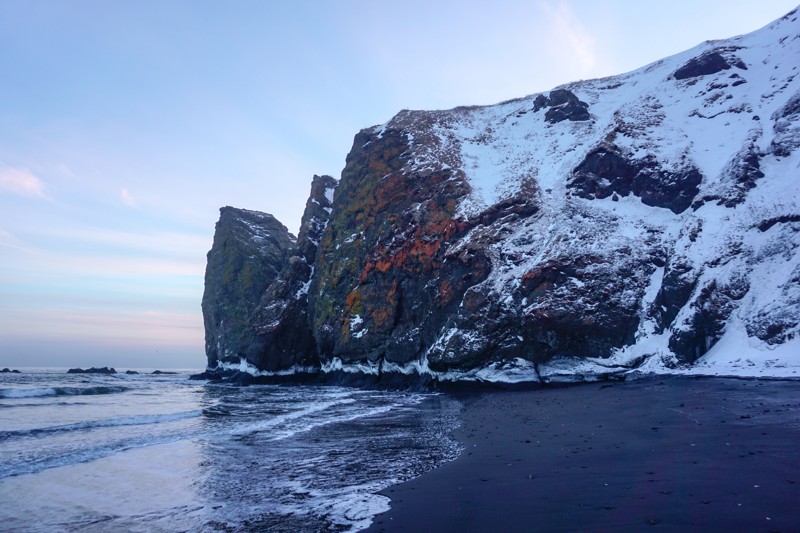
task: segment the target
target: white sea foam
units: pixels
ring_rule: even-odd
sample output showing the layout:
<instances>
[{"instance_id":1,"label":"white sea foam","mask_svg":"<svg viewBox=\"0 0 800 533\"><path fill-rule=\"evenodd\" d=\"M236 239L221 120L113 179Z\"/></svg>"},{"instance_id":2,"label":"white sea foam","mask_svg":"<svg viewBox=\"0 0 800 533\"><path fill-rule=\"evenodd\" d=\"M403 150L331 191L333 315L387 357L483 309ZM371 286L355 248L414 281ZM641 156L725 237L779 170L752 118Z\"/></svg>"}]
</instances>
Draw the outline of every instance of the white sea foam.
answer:
<instances>
[{"instance_id":1,"label":"white sea foam","mask_svg":"<svg viewBox=\"0 0 800 533\"><path fill-rule=\"evenodd\" d=\"M273 429L290 421L307 417L318 412L327 410L334 406L348 404L355 402L355 399L343 399L334 401L322 402L310 405L296 411L277 416L271 419L242 426L236 428L229 433L232 435L243 435L260 432Z\"/></svg>"},{"instance_id":2,"label":"white sea foam","mask_svg":"<svg viewBox=\"0 0 800 533\"><path fill-rule=\"evenodd\" d=\"M332 502L326 503L324 509L333 523L339 526L349 526L353 532L367 528L372 524L374 516L390 510L390 498L375 493L386 487L378 486L373 484L360 487L348 487L352 492L335 496Z\"/></svg>"},{"instance_id":3,"label":"white sea foam","mask_svg":"<svg viewBox=\"0 0 800 533\"><path fill-rule=\"evenodd\" d=\"M274 433L271 437L272 440L282 440L327 425L352 421L370 417L389 412L397 407L396 405L392 405L365 410L360 412L343 414L339 416L334 416L310 422L306 421L301 425L290 428L284 428Z\"/></svg>"},{"instance_id":4,"label":"white sea foam","mask_svg":"<svg viewBox=\"0 0 800 533\"><path fill-rule=\"evenodd\" d=\"M24 398L43 397L56 396L56 390L53 388L47 388L25 389L20 388L18 389L0 389L0 398L14 399L15 398Z\"/></svg>"},{"instance_id":5,"label":"white sea foam","mask_svg":"<svg viewBox=\"0 0 800 533\"><path fill-rule=\"evenodd\" d=\"M202 410L197 409L189 411L163 414L153 414L85 421L71 424L66 424L23 430L0 432L0 439L16 437L35 437L58 432L89 430L100 428L157 424L173 422L202 416Z\"/></svg>"},{"instance_id":6,"label":"white sea foam","mask_svg":"<svg viewBox=\"0 0 800 533\"><path fill-rule=\"evenodd\" d=\"M74 386L62 387L28 388L10 388L0 389L0 398L9 399L61 396L92 395L107 394L113 394L128 391L128 387L117 386L99 385L90 387L72 387Z\"/></svg>"}]
</instances>

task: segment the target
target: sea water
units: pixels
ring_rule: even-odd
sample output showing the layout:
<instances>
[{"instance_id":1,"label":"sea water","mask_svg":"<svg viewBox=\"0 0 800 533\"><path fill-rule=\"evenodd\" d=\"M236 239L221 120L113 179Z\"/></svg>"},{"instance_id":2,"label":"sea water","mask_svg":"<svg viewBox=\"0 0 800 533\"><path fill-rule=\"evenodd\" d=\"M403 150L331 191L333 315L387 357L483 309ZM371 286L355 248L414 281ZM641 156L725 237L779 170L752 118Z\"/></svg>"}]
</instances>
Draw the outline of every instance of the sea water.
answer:
<instances>
[{"instance_id":1,"label":"sea water","mask_svg":"<svg viewBox=\"0 0 800 533\"><path fill-rule=\"evenodd\" d=\"M459 455L459 444L449 435L456 426L461 406L455 398L443 395L320 386L259 385L240 387L189 380L190 371L158 376L141 370L139 374L67 374L64 369L26 369L20 374L0 373L0 530L26 531L354 531L367 527L376 514L389 509L389 499L376 493L390 485L422 474Z\"/></svg>"}]
</instances>

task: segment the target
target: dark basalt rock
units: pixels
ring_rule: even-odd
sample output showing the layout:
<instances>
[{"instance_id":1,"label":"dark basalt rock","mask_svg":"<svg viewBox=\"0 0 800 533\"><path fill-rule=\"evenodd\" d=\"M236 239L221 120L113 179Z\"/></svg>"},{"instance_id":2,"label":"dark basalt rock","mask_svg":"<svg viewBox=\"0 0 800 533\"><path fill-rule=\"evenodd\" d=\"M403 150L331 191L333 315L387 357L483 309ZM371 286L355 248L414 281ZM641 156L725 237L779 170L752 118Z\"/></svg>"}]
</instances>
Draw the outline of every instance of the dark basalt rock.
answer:
<instances>
[{"instance_id":1,"label":"dark basalt rock","mask_svg":"<svg viewBox=\"0 0 800 533\"><path fill-rule=\"evenodd\" d=\"M762 155L754 144L746 146L732 159L723 173L724 179L722 189L718 189L716 194L705 195L692 203L692 208L696 210L706 203L711 201L729 208L733 208L744 202L749 191L757 186L757 181L765 176L759 163Z\"/></svg>"},{"instance_id":2,"label":"dark basalt rock","mask_svg":"<svg viewBox=\"0 0 800 533\"><path fill-rule=\"evenodd\" d=\"M222 380L223 376L222 372L215 369L207 369L202 372L197 374L193 374L189 376L189 380L207 380L211 382L218 382Z\"/></svg>"},{"instance_id":3,"label":"dark basalt rock","mask_svg":"<svg viewBox=\"0 0 800 533\"><path fill-rule=\"evenodd\" d=\"M125 374L130 375L138 375L139 373L138 371L128 370L127 371L126 369Z\"/></svg>"},{"instance_id":4,"label":"dark basalt rock","mask_svg":"<svg viewBox=\"0 0 800 533\"><path fill-rule=\"evenodd\" d=\"M776 112L776 116L773 118L789 118L800 115L800 91L793 96L789 100L783 107Z\"/></svg>"},{"instance_id":5,"label":"dark basalt rock","mask_svg":"<svg viewBox=\"0 0 800 533\"><path fill-rule=\"evenodd\" d=\"M296 253L297 248L295 240L286 227L271 215L254 211L225 207L220 210L220 219L216 226L213 245L209 252L205 280L205 289L202 305L206 336L206 351L209 366L214 368L219 360L259 359L264 349L264 343L252 330L251 318L269 285L277 278L288 258Z\"/></svg>"},{"instance_id":6,"label":"dark basalt rock","mask_svg":"<svg viewBox=\"0 0 800 533\"><path fill-rule=\"evenodd\" d=\"M509 313L502 304L503 299L494 294L487 288L480 285L475 285L466 291L462 299L462 305L457 308L446 326L451 332L427 351L427 358L430 368L437 371L458 370L467 370L490 361L515 358L523 351L522 326L519 312Z\"/></svg>"},{"instance_id":7,"label":"dark basalt rock","mask_svg":"<svg viewBox=\"0 0 800 533\"><path fill-rule=\"evenodd\" d=\"M309 322L307 299L307 294L302 292L311 275L311 268L300 256L291 256L277 279L266 289L259 306L254 313L252 320L254 334L263 341L261 352L248 358L251 363L264 370L275 371L289 368L295 364L307 365L317 365L316 346Z\"/></svg>"},{"instance_id":8,"label":"dark basalt rock","mask_svg":"<svg viewBox=\"0 0 800 533\"><path fill-rule=\"evenodd\" d=\"M555 356L596 357L608 356L613 350L632 344L639 323L638 302L654 266L638 254L627 248L608 250L605 256L581 255L555 258L542 263L522 275L517 288L509 293L497 292L484 285L476 285L467 290L454 314L444 329L450 331L426 352L428 363L432 370L467 370L490 361L497 362L523 357L536 363L543 363Z\"/></svg>"},{"instance_id":9,"label":"dark basalt rock","mask_svg":"<svg viewBox=\"0 0 800 533\"><path fill-rule=\"evenodd\" d=\"M278 277L266 290L252 320L254 333L263 341L263 352L259 357L250 359L259 368L270 371L283 370L294 366L313 367L319 365L316 342L311 327L308 300L308 294L318 246L332 211L332 197L338 181L329 176L314 176L309 197L302 219L298 239L297 254L289 258Z\"/></svg>"},{"instance_id":10,"label":"dark basalt rock","mask_svg":"<svg viewBox=\"0 0 800 533\"><path fill-rule=\"evenodd\" d=\"M318 365L315 340L310 328L307 297L317 246L332 209L331 197L337 182L329 176L314 176L297 242L284 226L269 214L223 207L209 256L203 307L206 324L206 349L209 367L216 367L218 361L237 363L243 358L257 368L271 371L287 369L295 365L309 366Z\"/></svg>"},{"instance_id":11,"label":"dark basalt rock","mask_svg":"<svg viewBox=\"0 0 800 533\"><path fill-rule=\"evenodd\" d=\"M777 224L783 224L795 222L800 222L800 214L793 214L789 215L783 215L776 217L774 217L764 220L757 225L757 227L761 232L765 232Z\"/></svg>"},{"instance_id":12,"label":"dark basalt rock","mask_svg":"<svg viewBox=\"0 0 800 533\"><path fill-rule=\"evenodd\" d=\"M701 289L698 296L691 305L692 314L684 324L673 327L669 341L669 347L681 363L692 363L705 353L717 342L724 332L727 321L738 302L746 295L750 288L749 282L745 274L739 274L726 281L712 280Z\"/></svg>"},{"instance_id":13,"label":"dark basalt rock","mask_svg":"<svg viewBox=\"0 0 800 533\"><path fill-rule=\"evenodd\" d=\"M550 92L548 97L541 95L537 96L534 102L534 113L545 107L549 108L545 114L545 120L549 123L554 124L564 120L577 121L583 121L590 120L591 116L588 111L588 104L578 99L576 95L570 91L565 89L557 89Z\"/></svg>"},{"instance_id":14,"label":"dark basalt rock","mask_svg":"<svg viewBox=\"0 0 800 533\"><path fill-rule=\"evenodd\" d=\"M609 197L614 193L624 196L632 194L640 198L643 203L650 206L667 208L677 214L688 208L699 191L702 175L697 169L689 165L678 171L660 169L658 161L651 157L635 160L628 158L614 144L604 143L589 152L581 163L575 168L567 186L580 197L590 199L601 199Z\"/></svg>"},{"instance_id":15,"label":"dark basalt rock","mask_svg":"<svg viewBox=\"0 0 800 533\"><path fill-rule=\"evenodd\" d=\"M537 361L544 362L556 355L581 357L591 353L599 357L608 356L613 349L632 344L640 319L638 315L638 299L629 295L642 295L647 278L653 270L653 266L639 261L629 250L619 250L606 257L588 255L549 261L522 275L520 291L525 298L522 319L524 340Z\"/></svg>"},{"instance_id":16,"label":"dark basalt rock","mask_svg":"<svg viewBox=\"0 0 800 533\"><path fill-rule=\"evenodd\" d=\"M706 75L712 74L729 69L733 66L743 70L747 70L747 66L738 58L734 56L732 58L726 59L718 50L713 50L704 53L688 61L673 73L673 77L677 80L681 80Z\"/></svg>"},{"instance_id":17,"label":"dark basalt rock","mask_svg":"<svg viewBox=\"0 0 800 533\"><path fill-rule=\"evenodd\" d=\"M785 343L789 340L795 338L798 324L798 318L796 314L792 315L787 313L775 314L770 315L766 313L756 316L754 320L748 323L746 327L747 334L752 337L756 337L773 346Z\"/></svg>"},{"instance_id":18,"label":"dark basalt rock","mask_svg":"<svg viewBox=\"0 0 800 533\"><path fill-rule=\"evenodd\" d=\"M796 337L800 331L800 265L794 268L778 294L776 300L786 305L768 305L746 319L745 326L748 336L756 337L771 345L778 345L786 342ZM774 252L783 254L791 253L792 240L789 236L792 232L800 231L800 227L791 228L781 227L782 232L776 239L783 244L782 249L778 248ZM800 221L800 216L795 216L793 221Z\"/></svg>"},{"instance_id":19,"label":"dark basalt rock","mask_svg":"<svg viewBox=\"0 0 800 533\"><path fill-rule=\"evenodd\" d=\"M155 375L174 375L178 374L177 372L167 371L155 370L150 374Z\"/></svg>"},{"instance_id":20,"label":"dark basalt rock","mask_svg":"<svg viewBox=\"0 0 800 533\"><path fill-rule=\"evenodd\" d=\"M67 373L72 374L114 374L118 372L112 367L92 367L87 369L79 368L72 368L67 371Z\"/></svg>"},{"instance_id":21,"label":"dark basalt rock","mask_svg":"<svg viewBox=\"0 0 800 533\"><path fill-rule=\"evenodd\" d=\"M312 180L311 189L301 221L301 225L298 237L298 255L309 265L313 265L315 260L319 242L329 221L333 206L333 195L339 181L328 175L319 176L315 175Z\"/></svg>"},{"instance_id":22,"label":"dark basalt rock","mask_svg":"<svg viewBox=\"0 0 800 533\"><path fill-rule=\"evenodd\" d=\"M699 274L685 257L676 256L670 259L666 266L659 290L652 306L652 314L656 320L657 328L656 332L660 334L674 321L680 311L689 301L696 285Z\"/></svg>"},{"instance_id":23,"label":"dark basalt rock","mask_svg":"<svg viewBox=\"0 0 800 533\"><path fill-rule=\"evenodd\" d=\"M3 368L1 371L0 369L0 373L21 373L20 371L16 369L12 370L8 368Z\"/></svg>"},{"instance_id":24,"label":"dark basalt rock","mask_svg":"<svg viewBox=\"0 0 800 533\"><path fill-rule=\"evenodd\" d=\"M753 145L749 145L744 151L737 155L736 159L732 163L730 172L734 179L734 188L739 194L732 197L725 203L726 207L732 207L743 201L746 191L756 187L756 181L764 177L764 173L761 171L760 162L760 155L757 148Z\"/></svg>"},{"instance_id":25,"label":"dark basalt rock","mask_svg":"<svg viewBox=\"0 0 800 533\"><path fill-rule=\"evenodd\" d=\"M785 105L770 116L774 122L773 129L777 135L771 143L771 152L776 156L785 158L800 147L800 91L793 95Z\"/></svg>"}]
</instances>

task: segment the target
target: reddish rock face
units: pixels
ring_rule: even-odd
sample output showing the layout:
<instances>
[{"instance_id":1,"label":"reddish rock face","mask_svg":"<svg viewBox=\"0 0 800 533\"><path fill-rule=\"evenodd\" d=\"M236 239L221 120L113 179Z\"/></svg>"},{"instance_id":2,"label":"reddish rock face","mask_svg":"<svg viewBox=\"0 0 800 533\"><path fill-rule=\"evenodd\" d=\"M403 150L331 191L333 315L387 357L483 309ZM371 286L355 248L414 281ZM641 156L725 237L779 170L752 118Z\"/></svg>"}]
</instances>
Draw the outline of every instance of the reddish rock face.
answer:
<instances>
[{"instance_id":1,"label":"reddish rock face","mask_svg":"<svg viewBox=\"0 0 800 533\"><path fill-rule=\"evenodd\" d=\"M366 130L357 135L338 189L336 208L320 245L314 284L313 323L322 358L337 357L346 362L387 361L402 363L421 356L434 341L442 325L469 286L480 281L487 274L486 270L474 272L470 269L471 263L447 259L447 248L465 234L469 225L455 218L458 201L468 189L462 178L447 169L422 173L408 171L411 153L406 137L409 132L397 128L379 132Z\"/></svg>"}]
</instances>

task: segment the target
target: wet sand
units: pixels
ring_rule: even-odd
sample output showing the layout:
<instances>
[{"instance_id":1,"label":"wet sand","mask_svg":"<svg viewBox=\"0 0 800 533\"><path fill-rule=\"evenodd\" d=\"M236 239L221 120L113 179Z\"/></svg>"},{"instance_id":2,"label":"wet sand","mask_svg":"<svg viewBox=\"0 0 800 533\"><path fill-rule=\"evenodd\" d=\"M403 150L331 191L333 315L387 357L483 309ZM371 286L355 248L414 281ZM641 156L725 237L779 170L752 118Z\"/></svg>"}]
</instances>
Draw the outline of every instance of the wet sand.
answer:
<instances>
[{"instance_id":1,"label":"wet sand","mask_svg":"<svg viewBox=\"0 0 800 533\"><path fill-rule=\"evenodd\" d=\"M461 457L415 480L388 488L382 493L392 499L390 511L376 517L369 531L503 532L528 531L800 531L800 381L781 381L664 377L620 383L593 384L529 391L497 392L463 395L463 424L455 436L465 445Z\"/></svg>"}]
</instances>

